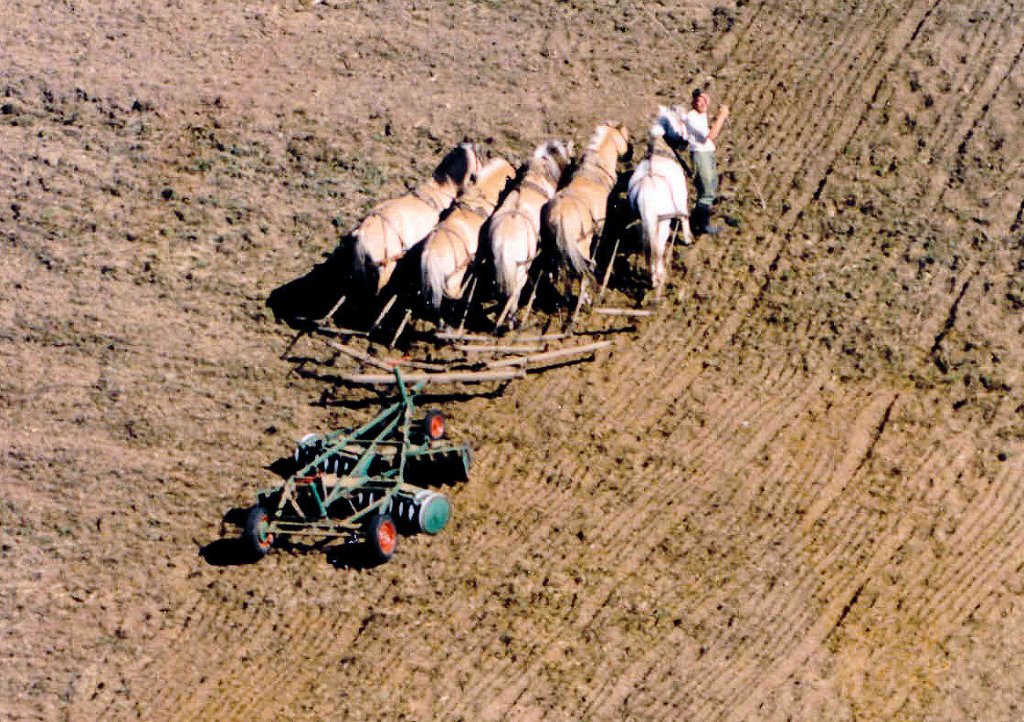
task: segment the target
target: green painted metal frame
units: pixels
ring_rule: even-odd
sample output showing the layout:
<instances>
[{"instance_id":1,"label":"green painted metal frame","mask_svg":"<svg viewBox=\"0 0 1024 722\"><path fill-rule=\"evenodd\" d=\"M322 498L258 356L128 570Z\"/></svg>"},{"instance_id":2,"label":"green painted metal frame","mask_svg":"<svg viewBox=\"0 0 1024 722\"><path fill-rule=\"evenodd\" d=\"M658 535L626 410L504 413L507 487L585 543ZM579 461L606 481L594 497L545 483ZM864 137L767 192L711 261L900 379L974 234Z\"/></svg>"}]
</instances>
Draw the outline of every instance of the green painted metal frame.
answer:
<instances>
[{"instance_id":1,"label":"green painted metal frame","mask_svg":"<svg viewBox=\"0 0 1024 722\"><path fill-rule=\"evenodd\" d=\"M410 387L406 386L400 370L395 368L399 399L363 425L353 430L338 429L320 437L324 450L287 479L283 485L258 491L258 503L277 497L273 504L266 506L270 520L267 533L315 537L326 539L358 535L365 520L382 509L388 508L394 495L404 488L421 488L404 483L405 471L408 458L421 457L449 456L454 452L462 455L463 463L468 467L468 447L464 444L429 445L422 448L411 448L410 431L415 411L415 397L428 382L420 381ZM327 493L319 466L334 456L343 456L354 461L353 465ZM316 503L318 516L312 519L301 507L296 498L296 489L308 486ZM383 492L381 496L358 510L350 501L353 495L364 490L368 492ZM378 460L387 458L383 448L390 448L390 456L398 456L398 462L373 475L369 471ZM332 518L329 511L333 505L349 500L353 512L341 518Z\"/></svg>"}]
</instances>

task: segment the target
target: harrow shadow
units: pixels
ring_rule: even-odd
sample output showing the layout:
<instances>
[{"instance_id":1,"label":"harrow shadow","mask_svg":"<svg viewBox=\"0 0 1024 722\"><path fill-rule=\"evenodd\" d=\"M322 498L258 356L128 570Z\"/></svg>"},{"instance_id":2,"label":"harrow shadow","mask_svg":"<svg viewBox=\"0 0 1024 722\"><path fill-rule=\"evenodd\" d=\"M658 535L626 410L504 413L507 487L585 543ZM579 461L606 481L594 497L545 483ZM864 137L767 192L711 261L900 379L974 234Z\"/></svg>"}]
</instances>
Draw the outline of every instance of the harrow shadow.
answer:
<instances>
[{"instance_id":1,"label":"harrow shadow","mask_svg":"<svg viewBox=\"0 0 1024 722\"><path fill-rule=\"evenodd\" d=\"M250 565L258 562L260 558L247 549L240 538L221 538L199 548L199 554L209 565L221 567Z\"/></svg>"},{"instance_id":2,"label":"harrow shadow","mask_svg":"<svg viewBox=\"0 0 1024 722\"><path fill-rule=\"evenodd\" d=\"M210 566L238 566L252 564L259 561L259 557L255 555L244 545L240 536L240 532L245 523L247 508L235 507L226 512L221 521L221 531L222 537L200 547L198 553ZM234 536L223 536L229 532L229 527L233 527L239 533Z\"/></svg>"},{"instance_id":3,"label":"harrow shadow","mask_svg":"<svg viewBox=\"0 0 1024 722\"><path fill-rule=\"evenodd\" d=\"M326 408L338 408L352 410L380 407L382 400L392 398L393 391L392 387L369 388L365 385L347 382L341 379L327 375L312 377L331 384L330 388L324 390L315 405ZM456 390L439 386L432 391L429 384L417 394L419 398L428 400L433 403L449 402L454 403L463 403L475 399L485 399L492 400L501 398L512 381L505 381L488 390ZM332 395L343 389L347 393L365 391L367 395L356 397L352 396L336 397Z\"/></svg>"}]
</instances>

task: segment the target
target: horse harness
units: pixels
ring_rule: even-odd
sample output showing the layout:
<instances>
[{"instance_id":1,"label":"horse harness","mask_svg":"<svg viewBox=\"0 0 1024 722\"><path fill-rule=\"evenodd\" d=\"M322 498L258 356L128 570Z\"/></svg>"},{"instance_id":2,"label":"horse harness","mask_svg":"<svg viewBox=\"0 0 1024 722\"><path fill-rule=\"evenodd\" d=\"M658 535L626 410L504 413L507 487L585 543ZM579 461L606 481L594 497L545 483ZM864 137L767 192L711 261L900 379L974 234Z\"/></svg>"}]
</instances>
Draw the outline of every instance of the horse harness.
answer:
<instances>
[{"instance_id":1,"label":"horse harness","mask_svg":"<svg viewBox=\"0 0 1024 722\"><path fill-rule=\"evenodd\" d=\"M391 256L386 253L389 245L386 235L384 241L385 251L385 257L379 261L375 261L373 265L378 268L382 268L403 258L405 254L402 241L402 235L398 229L387 215L381 212L371 211L366 220L374 217L379 218L383 225L389 229L398 241L400 251L398 254Z\"/></svg>"},{"instance_id":2,"label":"horse harness","mask_svg":"<svg viewBox=\"0 0 1024 722\"><path fill-rule=\"evenodd\" d=\"M455 208L468 211L485 221L490 217L492 211L482 206L474 206L464 202L457 202Z\"/></svg>"},{"instance_id":3,"label":"horse harness","mask_svg":"<svg viewBox=\"0 0 1024 722\"><path fill-rule=\"evenodd\" d=\"M610 172L597 163L589 162L583 162L577 175L580 177L586 177L602 185L608 185L609 190L614 186L617 179L616 175L612 172ZM597 173L592 172L597 170Z\"/></svg>"},{"instance_id":4,"label":"horse harness","mask_svg":"<svg viewBox=\"0 0 1024 722\"><path fill-rule=\"evenodd\" d=\"M678 164L679 164L678 157L670 148L666 148L659 144L652 146L648 153L648 160L658 157L666 158ZM672 185L668 178L661 174L653 172L653 170L648 173L647 178L660 179L666 182L670 195L672 196L673 204L678 207L674 194L672 192ZM688 218L690 213L684 211L672 214L659 214L658 221Z\"/></svg>"},{"instance_id":5,"label":"horse harness","mask_svg":"<svg viewBox=\"0 0 1024 722\"><path fill-rule=\"evenodd\" d=\"M459 263L450 274L446 275L445 280L446 281L457 273L468 268L473 259L469 248L468 241L464 236L445 226L439 226L434 233L444 232L450 236L454 236L459 242L465 254L465 260ZM477 206L471 205L465 202L456 202L456 210L465 210L475 215L485 221L490 217L492 209L482 206Z\"/></svg>"},{"instance_id":6,"label":"horse harness","mask_svg":"<svg viewBox=\"0 0 1024 722\"><path fill-rule=\"evenodd\" d=\"M549 190L542 187L537 183L531 180L527 176L520 184L518 190L524 190L522 189L530 190L536 193L546 199L551 197L551 194Z\"/></svg>"},{"instance_id":7,"label":"horse harness","mask_svg":"<svg viewBox=\"0 0 1024 722\"><path fill-rule=\"evenodd\" d=\"M526 226L529 230L535 241L538 240L538 229L534 227L532 220L526 212L519 208L518 202L514 207L502 210L501 213L523 217L527 222ZM526 178L519 185L516 190L520 192L520 199L522 195L521 191L525 189L533 191L545 199L550 199L549 190L542 187L538 184ZM529 265L536 256L534 256L523 261L516 261L517 266Z\"/></svg>"},{"instance_id":8,"label":"horse harness","mask_svg":"<svg viewBox=\"0 0 1024 722\"><path fill-rule=\"evenodd\" d=\"M663 148L659 145L653 148L650 153L650 156L656 156L668 158L678 162L678 156L670 149Z\"/></svg>"},{"instance_id":9,"label":"horse harness","mask_svg":"<svg viewBox=\"0 0 1024 722\"><path fill-rule=\"evenodd\" d=\"M443 206L434 198L426 194L426 193L421 187L417 187L412 192L412 196L422 201L428 205L439 214L443 212L448 206Z\"/></svg>"},{"instance_id":10,"label":"horse harness","mask_svg":"<svg viewBox=\"0 0 1024 722\"><path fill-rule=\"evenodd\" d=\"M401 260L407 252L404 248L403 236L392 220L386 214L379 211L372 211L368 214L367 219L375 217L380 219L383 225L387 227L398 241L400 251L394 255L387 255L387 249L389 245L386 236L384 241L385 249L385 254L384 258L373 263L378 269ZM447 207L442 206L438 200L425 193L421 188L417 187L409 194L414 198L423 202L440 215Z\"/></svg>"}]
</instances>

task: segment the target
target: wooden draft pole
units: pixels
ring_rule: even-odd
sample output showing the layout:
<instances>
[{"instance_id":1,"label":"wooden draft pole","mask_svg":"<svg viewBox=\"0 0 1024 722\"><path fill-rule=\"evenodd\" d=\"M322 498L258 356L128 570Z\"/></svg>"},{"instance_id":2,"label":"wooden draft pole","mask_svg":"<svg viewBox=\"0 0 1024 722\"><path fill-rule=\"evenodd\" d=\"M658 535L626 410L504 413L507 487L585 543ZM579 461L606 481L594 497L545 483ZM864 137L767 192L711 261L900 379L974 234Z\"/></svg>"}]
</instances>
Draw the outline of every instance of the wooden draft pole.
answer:
<instances>
[{"instance_id":1,"label":"wooden draft pole","mask_svg":"<svg viewBox=\"0 0 1024 722\"><path fill-rule=\"evenodd\" d=\"M525 369L508 369L501 370L463 371L428 373L418 373L402 374L405 382L447 383L481 383L506 381L525 377ZM349 374L338 377L343 381L350 383L366 385L393 385L397 383L394 373L390 374Z\"/></svg>"},{"instance_id":2,"label":"wooden draft pole","mask_svg":"<svg viewBox=\"0 0 1024 722\"><path fill-rule=\"evenodd\" d=\"M319 319L312 322L312 328L318 329L320 325L330 319L347 299L347 295L342 295L339 299L325 315ZM302 337L311 332L309 327L300 330L293 336L280 356L281 360L285 358L295 345Z\"/></svg>"}]
</instances>

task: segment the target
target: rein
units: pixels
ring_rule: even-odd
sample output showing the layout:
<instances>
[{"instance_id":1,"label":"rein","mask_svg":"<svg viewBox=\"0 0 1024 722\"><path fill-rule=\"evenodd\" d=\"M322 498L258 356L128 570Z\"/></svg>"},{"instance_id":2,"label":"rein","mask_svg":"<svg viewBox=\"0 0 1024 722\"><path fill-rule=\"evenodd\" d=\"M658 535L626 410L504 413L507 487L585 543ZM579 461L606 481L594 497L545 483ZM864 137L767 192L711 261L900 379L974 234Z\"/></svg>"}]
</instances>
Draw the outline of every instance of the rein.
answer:
<instances>
[{"instance_id":1,"label":"rein","mask_svg":"<svg viewBox=\"0 0 1024 722\"><path fill-rule=\"evenodd\" d=\"M486 221L491 216L491 210L483 206L475 206L462 202L456 202L456 208L458 209L465 210L473 214Z\"/></svg>"},{"instance_id":2,"label":"rein","mask_svg":"<svg viewBox=\"0 0 1024 722\"><path fill-rule=\"evenodd\" d=\"M439 214L445 210L447 206L442 206L437 199L426 194L426 191L419 186L412 191L412 196L420 200L428 205Z\"/></svg>"},{"instance_id":3,"label":"rein","mask_svg":"<svg viewBox=\"0 0 1024 722\"><path fill-rule=\"evenodd\" d=\"M404 257L405 253L404 246L401 233L387 215L377 212L372 212L368 215L367 219L375 217L380 219L384 227L388 228L397 240L400 251L397 255L389 256L387 252L389 245L387 236L385 234L384 243L385 256L382 260L373 262L375 267L380 268L397 261Z\"/></svg>"},{"instance_id":4,"label":"rein","mask_svg":"<svg viewBox=\"0 0 1024 722\"><path fill-rule=\"evenodd\" d=\"M551 195L550 190L543 188L539 184L532 181L527 178L523 180L519 186L519 190L530 190L548 199Z\"/></svg>"}]
</instances>

